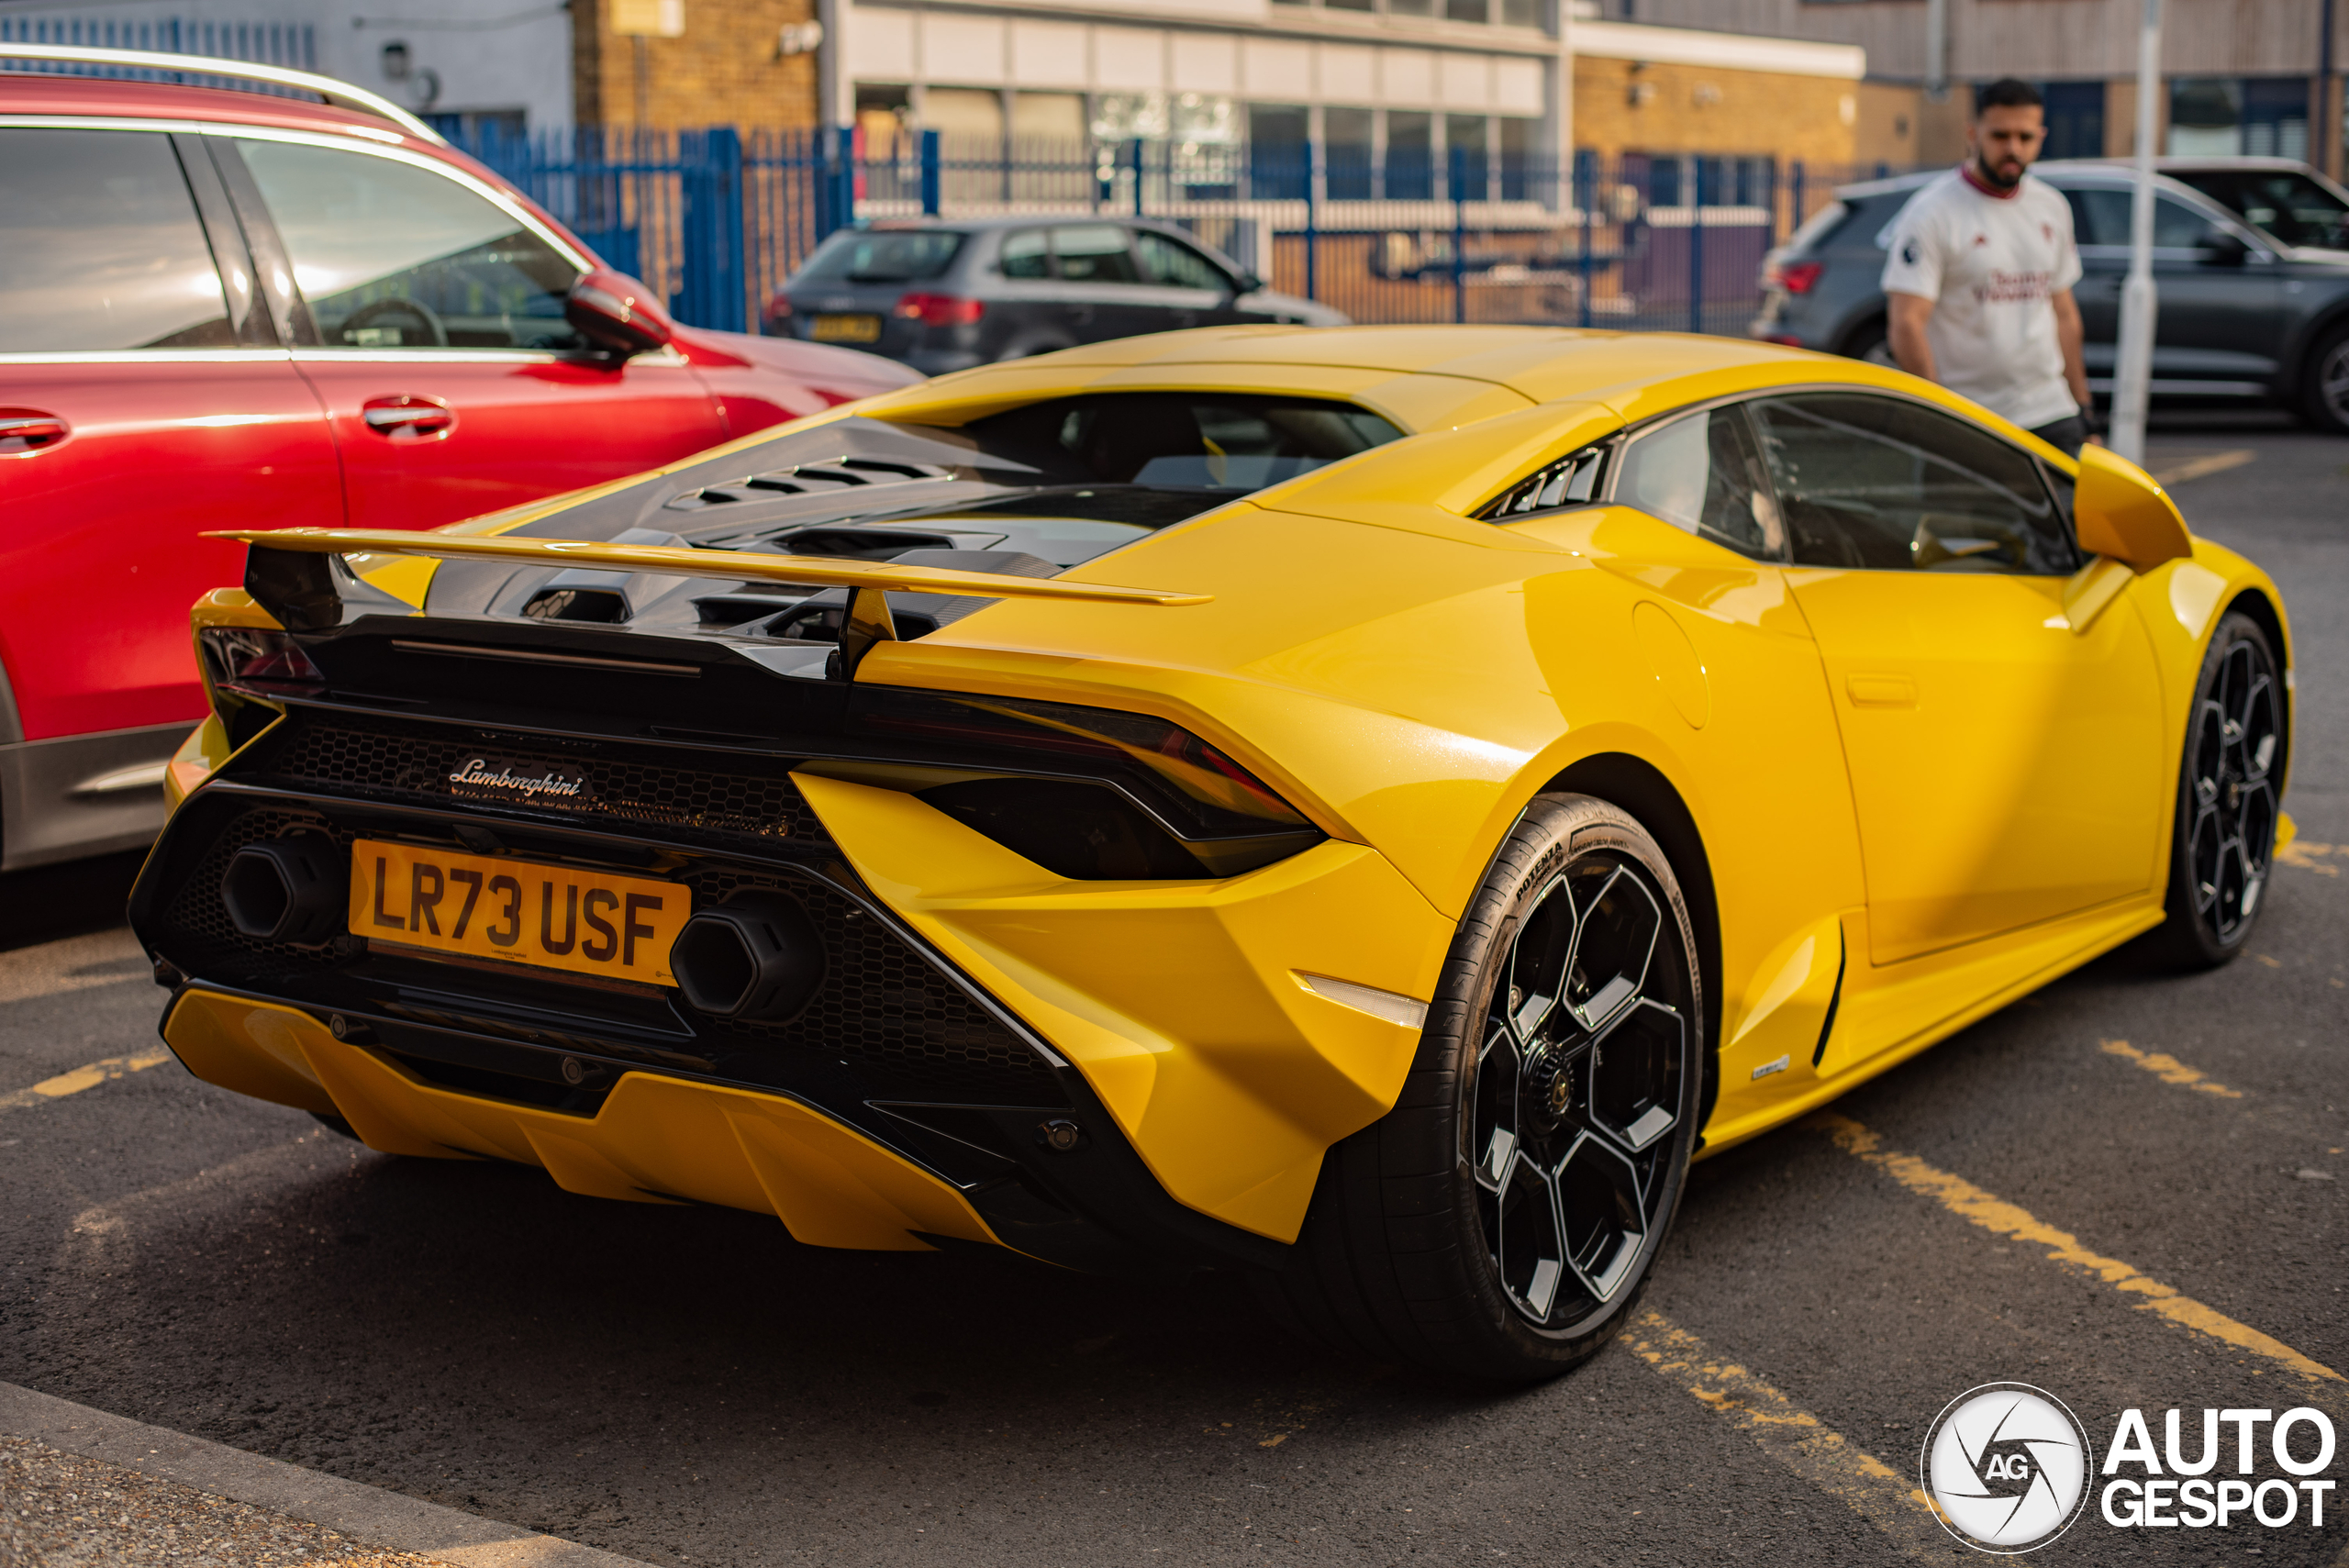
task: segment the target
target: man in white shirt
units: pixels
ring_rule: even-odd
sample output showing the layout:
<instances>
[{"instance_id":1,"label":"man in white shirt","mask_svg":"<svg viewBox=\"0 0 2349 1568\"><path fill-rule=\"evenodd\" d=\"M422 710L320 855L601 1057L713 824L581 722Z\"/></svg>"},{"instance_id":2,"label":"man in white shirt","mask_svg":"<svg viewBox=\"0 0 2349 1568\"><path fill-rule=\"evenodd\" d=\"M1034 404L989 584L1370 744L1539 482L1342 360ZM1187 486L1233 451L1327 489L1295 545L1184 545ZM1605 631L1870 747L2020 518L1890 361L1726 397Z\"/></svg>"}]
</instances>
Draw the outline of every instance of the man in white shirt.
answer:
<instances>
[{"instance_id":1,"label":"man in white shirt","mask_svg":"<svg viewBox=\"0 0 2349 1568\"><path fill-rule=\"evenodd\" d=\"M2069 206L2061 194L2026 173L2044 141L2043 106L2039 93L2026 83L2006 78L1978 91L1964 163L1920 190L1895 218L1882 285L1887 296L1889 349L1900 367L1963 394L2073 455L2092 435L2093 411L2082 356L2082 325L2071 290L2081 275Z\"/></svg>"}]
</instances>

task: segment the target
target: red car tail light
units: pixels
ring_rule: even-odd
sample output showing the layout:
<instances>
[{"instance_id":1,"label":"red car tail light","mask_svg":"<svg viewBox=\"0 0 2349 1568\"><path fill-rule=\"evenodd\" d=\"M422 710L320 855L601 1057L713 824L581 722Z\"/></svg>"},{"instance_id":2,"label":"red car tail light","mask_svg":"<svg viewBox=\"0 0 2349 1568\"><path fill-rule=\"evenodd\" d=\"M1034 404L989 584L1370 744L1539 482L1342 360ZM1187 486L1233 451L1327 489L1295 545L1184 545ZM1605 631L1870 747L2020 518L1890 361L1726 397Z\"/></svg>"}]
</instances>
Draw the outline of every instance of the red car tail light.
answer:
<instances>
[{"instance_id":1,"label":"red car tail light","mask_svg":"<svg viewBox=\"0 0 2349 1568\"><path fill-rule=\"evenodd\" d=\"M985 306L980 300L934 293L912 292L902 295L894 311L899 317L916 320L928 327L948 327L973 324L981 319Z\"/></svg>"},{"instance_id":2,"label":"red car tail light","mask_svg":"<svg viewBox=\"0 0 2349 1568\"><path fill-rule=\"evenodd\" d=\"M1815 260L1787 263L1779 271L1778 281L1791 295L1805 295L1813 287L1823 272L1823 263Z\"/></svg>"},{"instance_id":3,"label":"red car tail light","mask_svg":"<svg viewBox=\"0 0 2349 1568\"><path fill-rule=\"evenodd\" d=\"M199 639L208 673L214 684L246 687L266 692L285 692L323 687L324 674L286 632L267 629L216 627L202 629Z\"/></svg>"}]
</instances>

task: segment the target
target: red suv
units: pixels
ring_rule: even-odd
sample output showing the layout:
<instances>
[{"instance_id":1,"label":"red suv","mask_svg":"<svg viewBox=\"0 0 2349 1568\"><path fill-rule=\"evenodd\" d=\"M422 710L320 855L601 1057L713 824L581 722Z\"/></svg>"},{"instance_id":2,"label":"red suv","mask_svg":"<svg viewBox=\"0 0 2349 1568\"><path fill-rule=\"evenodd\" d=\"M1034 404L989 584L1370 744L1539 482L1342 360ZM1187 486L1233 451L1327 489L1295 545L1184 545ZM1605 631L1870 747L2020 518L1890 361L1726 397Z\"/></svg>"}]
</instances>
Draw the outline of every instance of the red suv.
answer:
<instances>
[{"instance_id":1,"label":"red suv","mask_svg":"<svg viewBox=\"0 0 2349 1568\"><path fill-rule=\"evenodd\" d=\"M316 98L91 76L0 73L0 871L138 845L161 826L162 765L204 709L185 617L199 593L241 576L241 547L196 537L204 529L303 525L429 528L642 471L788 419L920 378L895 362L849 350L672 326L641 284L610 272L563 226L394 105L335 81L244 62L6 43L0 59L203 73Z\"/></svg>"}]
</instances>

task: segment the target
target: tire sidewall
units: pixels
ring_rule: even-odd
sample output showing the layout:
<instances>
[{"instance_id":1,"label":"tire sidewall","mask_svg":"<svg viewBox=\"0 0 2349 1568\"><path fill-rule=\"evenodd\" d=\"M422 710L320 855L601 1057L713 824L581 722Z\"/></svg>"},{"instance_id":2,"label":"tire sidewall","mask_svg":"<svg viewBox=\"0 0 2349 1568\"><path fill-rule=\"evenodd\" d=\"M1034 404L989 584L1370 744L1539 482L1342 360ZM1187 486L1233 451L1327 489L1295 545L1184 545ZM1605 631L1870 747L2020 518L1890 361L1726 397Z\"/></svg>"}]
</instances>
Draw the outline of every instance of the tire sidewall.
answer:
<instances>
[{"instance_id":1,"label":"tire sidewall","mask_svg":"<svg viewBox=\"0 0 2349 1568\"><path fill-rule=\"evenodd\" d=\"M2280 667L2264 629L2251 617L2232 610L2221 617L2205 651L2192 694L2176 780L2170 875L2166 902L2169 925L2186 957L2210 967L2226 963L2244 950L2265 907L2266 895L2230 941L2221 940L2196 907L2191 838L2196 815L2193 783L2195 722L2217 682L2227 657L2237 643L2249 641L2265 660L2267 675L2277 684L2280 744L2277 771L2280 771L2289 753L2288 709L2284 706ZM2268 878L2273 881L2273 854L2270 851ZM2277 790L2277 806L2280 813L2281 791Z\"/></svg>"},{"instance_id":2,"label":"tire sidewall","mask_svg":"<svg viewBox=\"0 0 2349 1568\"><path fill-rule=\"evenodd\" d=\"M1451 1187L1452 1217L1468 1286L1477 1300L1478 1356L1497 1377L1553 1376L1590 1356L1615 1336L1641 1301L1684 1195L1714 1052L1704 1030L1704 999L1691 919L1675 873L1657 843L1633 817L1615 806L1589 797L1545 795L1535 799L1496 856L1447 961L1422 1052L1422 1062L1448 1068L1455 1089L1447 1101L1445 1133L1456 1161ZM1637 864L1669 917L1681 997L1695 1043L1683 1080L1674 1152L1663 1179L1668 1184L1632 1277L1609 1303L1567 1329L1542 1329L1526 1321L1508 1300L1486 1249L1475 1180L1459 1156L1464 1118L1468 1118L1486 1019L1527 902L1582 858L1608 851Z\"/></svg>"}]
</instances>

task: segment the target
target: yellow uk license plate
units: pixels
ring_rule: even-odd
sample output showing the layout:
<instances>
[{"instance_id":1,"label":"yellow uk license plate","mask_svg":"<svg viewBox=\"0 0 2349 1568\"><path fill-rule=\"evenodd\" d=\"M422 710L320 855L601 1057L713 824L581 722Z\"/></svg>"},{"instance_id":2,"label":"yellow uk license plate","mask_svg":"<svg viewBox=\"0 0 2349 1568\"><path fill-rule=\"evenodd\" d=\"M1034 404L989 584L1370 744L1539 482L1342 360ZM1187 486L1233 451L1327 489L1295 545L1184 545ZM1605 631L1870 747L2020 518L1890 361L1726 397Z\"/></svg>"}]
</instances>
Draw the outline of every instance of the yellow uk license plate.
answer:
<instances>
[{"instance_id":1,"label":"yellow uk license plate","mask_svg":"<svg viewBox=\"0 0 2349 1568\"><path fill-rule=\"evenodd\" d=\"M353 844L348 929L373 941L661 985L675 984L669 964L672 946L690 914L691 890L679 884L607 872L453 852L406 844L360 840Z\"/></svg>"},{"instance_id":2,"label":"yellow uk license plate","mask_svg":"<svg viewBox=\"0 0 2349 1568\"><path fill-rule=\"evenodd\" d=\"M874 314L818 314L812 320L811 336L814 340L835 342L874 342L880 339L883 320Z\"/></svg>"}]
</instances>

